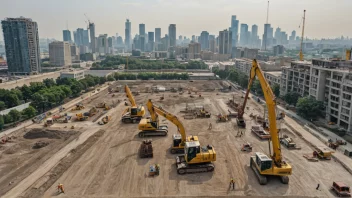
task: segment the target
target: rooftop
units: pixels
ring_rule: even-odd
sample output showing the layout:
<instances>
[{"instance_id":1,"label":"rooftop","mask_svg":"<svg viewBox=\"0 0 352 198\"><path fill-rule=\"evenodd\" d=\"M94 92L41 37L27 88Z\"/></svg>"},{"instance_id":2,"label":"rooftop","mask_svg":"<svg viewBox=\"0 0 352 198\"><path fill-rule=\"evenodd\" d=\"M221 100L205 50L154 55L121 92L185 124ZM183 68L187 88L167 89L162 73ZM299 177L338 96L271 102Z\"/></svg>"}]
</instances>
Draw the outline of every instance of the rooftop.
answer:
<instances>
[{"instance_id":1,"label":"rooftop","mask_svg":"<svg viewBox=\"0 0 352 198\"><path fill-rule=\"evenodd\" d=\"M188 73L189 76L207 76L212 77L216 74L212 73Z\"/></svg>"},{"instance_id":2,"label":"rooftop","mask_svg":"<svg viewBox=\"0 0 352 198\"><path fill-rule=\"evenodd\" d=\"M278 72L264 72L267 74L272 75L278 77L280 77L282 73L281 71L276 71Z\"/></svg>"}]
</instances>

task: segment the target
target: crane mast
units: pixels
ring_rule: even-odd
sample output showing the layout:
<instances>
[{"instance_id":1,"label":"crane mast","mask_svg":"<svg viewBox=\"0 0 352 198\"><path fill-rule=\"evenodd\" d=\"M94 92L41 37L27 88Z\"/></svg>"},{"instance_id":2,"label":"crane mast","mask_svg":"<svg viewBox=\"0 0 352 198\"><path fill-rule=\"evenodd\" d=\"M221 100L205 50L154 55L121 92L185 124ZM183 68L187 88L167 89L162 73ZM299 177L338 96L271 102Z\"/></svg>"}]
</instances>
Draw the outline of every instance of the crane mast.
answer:
<instances>
[{"instance_id":1,"label":"crane mast","mask_svg":"<svg viewBox=\"0 0 352 198\"><path fill-rule=\"evenodd\" d=\"M306 10L304 10L303 21L302 31L301 40L300 47L300 51L299 55L300 61L303 61L304 57L303 52L303 41L304 37L305 23L305 16Z\"/></svg>"}]
</instances>

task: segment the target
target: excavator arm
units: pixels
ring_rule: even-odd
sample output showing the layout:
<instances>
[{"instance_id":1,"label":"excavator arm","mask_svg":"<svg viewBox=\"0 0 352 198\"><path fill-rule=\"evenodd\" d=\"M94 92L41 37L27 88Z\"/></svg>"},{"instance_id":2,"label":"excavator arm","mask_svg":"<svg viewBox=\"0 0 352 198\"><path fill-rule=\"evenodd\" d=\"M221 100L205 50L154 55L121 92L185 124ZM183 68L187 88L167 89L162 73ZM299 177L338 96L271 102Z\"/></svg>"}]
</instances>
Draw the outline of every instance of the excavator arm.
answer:
<instances>
[{"instance_id":1,"label":"excavator arm","mask_svg":"<svg viewBox=\"0 0 352 198\"><path fill-rule=\"evenodd\" d=\"M136 107L137 106L134 98L131 91L127 85L125 85L125 92L127 96L128 97L131 104L131 107Z\"/></svg>"},{"instance_id":2,"label":"excavator arm","mask_svg":"<svg viewBox=\"0 0 352 198\"><path fill-rule=\"evenodd\" d=\"M158 115L160 115L164 117L175 125L177 126L178 130L181 135L181 138L182 142L186 142L186 135L184 127L180 120L174 115L166 111L160 107L156 107L152 102L150 98L147 103L147 105L149 112L150 112L152 121L156 121L158 119Z\"/></svg>"},{"instance_id":3,"label":"excavator arm","mask_svg":"<svg viewBox=\"0 0 352 198\"><path fill-rule=\"evenodd\" d=\"M273 153L272 158L277 166L280 167L282 163L282 160L280 144L279 140L278 131L276 123L276 113L275 109L276 105L276 98L270 86L266 80L261 69L256 60L255 58L252 63L252 66L250 72L250 77L248 86L246 94L242 108L242 116L244 111L249 93L252 85L255 79L255 77L257 77L259 81L263 91L268 111L269 128L270 132L273 150Z\"/></svg>"}]
</instances>

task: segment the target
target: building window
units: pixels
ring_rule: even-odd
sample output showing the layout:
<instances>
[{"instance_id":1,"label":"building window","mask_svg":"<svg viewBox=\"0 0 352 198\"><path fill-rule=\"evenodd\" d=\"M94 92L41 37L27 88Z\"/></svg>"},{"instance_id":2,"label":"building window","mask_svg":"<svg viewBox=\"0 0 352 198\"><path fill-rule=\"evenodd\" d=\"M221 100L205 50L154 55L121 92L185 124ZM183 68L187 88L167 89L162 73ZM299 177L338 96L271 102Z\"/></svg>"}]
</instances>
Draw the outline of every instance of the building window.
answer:
<instances>
[{"instance_id":1,"label":"building window","mask_svg":"<svg viewBox=\"0 0 352 198\"><path fill-rule=\"evenodd\" d=\"M342 101L342 106L349 108L350 108L351 104L351 103L346 101Z\"/></svg>"},{"instance_id":2,"label":"building window","mask_svg":"<svg viewBox=\"0 0 352 198\"><path fill-rule=\"evenodd\" d=\"M342 113L349 115L350 111L350 110L343 108L341 110Z\"/></svg>"},{"instance_id":3,"label":"building window","mask_svg":"<svg viewBox=\"0 0 352 198\"><path fill-rule=\"evenodd\" d=\"M343 98L347 100L351 100L351 95L347 94L344 93L343 96Z\"/></svg>"}]
</instances>

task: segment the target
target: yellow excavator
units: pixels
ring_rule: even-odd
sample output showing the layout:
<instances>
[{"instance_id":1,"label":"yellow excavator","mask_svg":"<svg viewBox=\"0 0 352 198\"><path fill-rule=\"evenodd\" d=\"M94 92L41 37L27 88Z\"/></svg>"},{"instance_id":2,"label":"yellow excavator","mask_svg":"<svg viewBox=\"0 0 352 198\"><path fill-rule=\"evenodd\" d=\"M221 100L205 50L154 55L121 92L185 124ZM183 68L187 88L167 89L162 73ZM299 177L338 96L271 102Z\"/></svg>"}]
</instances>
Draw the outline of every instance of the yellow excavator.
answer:
<instances>
[{"instance_id":1,"label":"yellow excavator","mask_svg":"<svg viewBox=\"0 0 352 198\"><path fill-rule=\"evenodd\" d=\"M158 114L154 111L159 110L159 108L154 108L154 106L150 99L149 101L148 99L147 106L147 107L151 117L142 119L141 120L138 126L139 130L141 130L138 135L139 137L152 136L166 136L168 133L168 126L164 125L160 125ZM161 113L160 110L159 113Z\"/></svg>"},{"instance_id":2,"label":"yellow excavator","mask_svg":"<svg viewBox=\"0 0 352 198\"><path fill-rule=\"evenodd\" d=\"M131 91L127 85L125 85L125 92L127 97L128 97L131 104L131 106L127 107L124 111L122 115L122 122L127 123L138 123L145 115L145 110L143 106L141 105L137 106L137 105Z\"/></svg>"},{"instance_id":3,"label":"yellow excavator","mask_svg":"<svg viewBox=\"0 0 352 198\"><path fill-rule=\"evenodd\" d=\"M245 109L246 103L251 87L256 77L257 77L259 81L263 91L268 111L268 116L270 135L271 135L272 149L273 153L269 156L263 153L257 152L256 151L255 156L251 156L250 161L250 165L258 179L260 184L263 185L267 184L267 176L277 176L281 178L281 182L285 184L289 184L289 178L288 176L292 174L292 167L282 159L281 150L277 126L276 121L278 119L282 119L282 116L276 117L276 99L274 94L270 86L266 80L260 67L254 58L250 72L249 82L245 98L245 101L243 106L243 110ZM270 143L269 143L269 149L271 152Z\"/></svg>"},{"instance_id":4,"label":"yellow excavator","mask_svg":"<svg viewBox=\"0 0 352 198\"><path fill-rule=\"evenodd\" d=\"M198 140L198 136L190 136L186 138L186 134L183 125L179 119L174 115L164 110L163 108L154 106L150 98L147 104L148 108L152 108L154 112L164 117L171 122L176 125L180 134L173 135L173 143L171 149L171 153L183 152L184 154L176 157L176 163L177 173L180 174L194 173L203 172L210 172L214 170L214 166L212 162L216 161L216 153L214 148L210 145L205 146L201 146Z\"/></svg>"}]
</instances>

